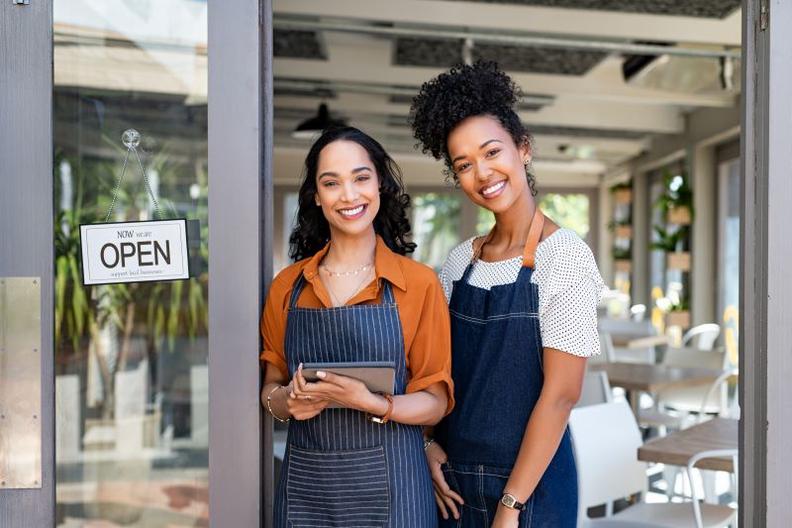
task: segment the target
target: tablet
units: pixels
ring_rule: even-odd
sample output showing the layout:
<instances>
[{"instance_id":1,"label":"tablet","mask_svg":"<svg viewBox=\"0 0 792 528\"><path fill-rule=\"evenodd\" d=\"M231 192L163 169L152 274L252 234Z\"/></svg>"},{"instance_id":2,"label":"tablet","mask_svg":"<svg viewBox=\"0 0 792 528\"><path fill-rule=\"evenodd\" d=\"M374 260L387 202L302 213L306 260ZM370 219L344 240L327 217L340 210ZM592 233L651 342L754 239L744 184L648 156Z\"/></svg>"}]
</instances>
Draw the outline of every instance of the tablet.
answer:
<instances>
[{"instance_id":1,"label":"tablet","mask_svg":"<svg viewBox=\"0 0 792 528\"><path fill-rule=\"evenodd\" d=\"M302 371L306 380L310 382L321 380L316 375L316 371L325 371L357 379L363 382L371 392L378 393L393 394L395 379L395 366L393 362L324 362L322 363L304 363Z\"/></svg>"}]
</instances>

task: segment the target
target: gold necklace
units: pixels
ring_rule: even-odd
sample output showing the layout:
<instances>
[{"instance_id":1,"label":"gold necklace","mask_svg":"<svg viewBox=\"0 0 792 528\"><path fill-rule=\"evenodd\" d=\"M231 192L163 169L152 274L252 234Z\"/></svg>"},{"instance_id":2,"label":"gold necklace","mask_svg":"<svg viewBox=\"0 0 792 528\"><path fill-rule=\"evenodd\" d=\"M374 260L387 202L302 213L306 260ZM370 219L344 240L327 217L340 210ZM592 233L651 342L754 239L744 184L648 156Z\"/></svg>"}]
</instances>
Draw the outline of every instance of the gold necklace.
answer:
<instances>
[{"instance_id":1,"label":"gold necklace","mask_svg":"<svg viewBox=\"0 0 792 528\"><path fill-rule=\"evenodd\" d=\"M366 283L366 279L368 279L370 274L366 273L361 281L357 285L353 293L346 298L342 304L339 299L335 294L331 286L329 281L325 282L328 292L335 303L335 306L343 306L352 298L360 292L363 287Z\"/></svg>"},{"instance_id":2,"label":"gold necklace","mask_svg":"<svg viewBox=\"0 0 792 528\"><path fill-rule=\"evenodd\" d=\"M330 270L327 266L323 264L319 266L319 269L323 271L328 275L332 277L342 277L348 276L357 275L361 272L368 270L373 265L372 261L358 268L351 270L341 272Z\"/></svg>"}]
</instances>

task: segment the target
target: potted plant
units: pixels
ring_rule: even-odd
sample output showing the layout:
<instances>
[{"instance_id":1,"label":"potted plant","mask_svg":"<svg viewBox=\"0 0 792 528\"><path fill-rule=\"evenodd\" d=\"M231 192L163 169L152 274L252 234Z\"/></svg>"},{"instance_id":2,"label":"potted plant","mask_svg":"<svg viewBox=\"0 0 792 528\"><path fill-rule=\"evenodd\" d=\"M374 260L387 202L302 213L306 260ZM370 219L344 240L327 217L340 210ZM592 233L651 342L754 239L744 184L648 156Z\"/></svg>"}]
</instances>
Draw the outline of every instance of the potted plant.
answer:
<instances>
[{"instance_id":1,"label":"potted plant","mask_svg":"<svg viewBox=\"0 0 792 528\"><path fill-rule=\"evenodd\" d=\"M667 170L663 175L665 192L655 201L655 206L661 210L668 223L679 225L690 225L693 215L693 193L688 181L687 175L683 172L676 174Z\"/></svg>"},{"instance_id":2,"label":"potted plant","mask_svg":"<svg viewBox=\"0 0 792 528\"><path fill-rule=\"evenodd\" d=\"M614 260L614 267L617 272L630 273L631 271L631 250L619 247L614 247L612 252Z\"/></svg>"},{"instance_id":3,"label":"potted plant","mask_svg":"<svg viewBox=\"0 0 792 528\"><path fill-rule=\"evenodd\" d=\"M630 181L617 184L611 187L611 191L613 195L614 202L618 204L627 204L631 203L632 199L632 187Z\"/></svg>"},{"instance_id":4,"label":"potted plant","mask_svg":"<svg viewBox=\"0 0 792 528\"><path fill-rule=\"evenodd\" d=\"M686 329L690 327L690 312L687 302L681 302L672 306L666 317L666 327L677 326Z\"/></svg>"},{"instance_id":5,"label":"potted plant","mask_svg":"<svg viewBox=\"0 0 792 528\"><path fill-rule=\"evenodd\" d=\"M630 219L623 220L614 220L609 223L608 227L613 233L615 238L620 239L624 239L628 240L632 238L632 227Z\"/></svg>"},{"instance_id":6,"label":"potted plant","mask_svg":"<svg viewBox=\"0 0 792 528\"><path fill-rule=\"evenodd\" d=\"M681 226L675 229L667 229L662 226L657 225L653 226L657 237L656 241L651 244L652 249L664 251L667 253L667 268L676 270L689 271L691 264L691 256L689 250L689 226Z\"/></svg>"}]
</instances>

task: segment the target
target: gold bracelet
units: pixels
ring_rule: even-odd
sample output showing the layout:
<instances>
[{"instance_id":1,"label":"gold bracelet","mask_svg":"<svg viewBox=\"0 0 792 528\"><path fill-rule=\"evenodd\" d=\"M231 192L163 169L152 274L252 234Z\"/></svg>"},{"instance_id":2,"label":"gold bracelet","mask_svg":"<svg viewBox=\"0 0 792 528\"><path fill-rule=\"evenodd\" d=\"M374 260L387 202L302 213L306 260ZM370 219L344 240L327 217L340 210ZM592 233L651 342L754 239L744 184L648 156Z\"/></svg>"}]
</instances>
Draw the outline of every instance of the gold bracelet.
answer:
<instances>
[{"instance_id":1,"label":"gold bracelet","mask_svg":"<svg viewBox=\"0 0 792 528\"><path fill-rule=\"evenodd\" d=\"M277 420L282 423L286 423L289 422L290 418L283 419L276 415L273 410L271 406L271 400L273 393L279 389L286 388L282 385L278 385L269 392L266 399L267 409L270 414Z\"/></svg>"}]
</instances>

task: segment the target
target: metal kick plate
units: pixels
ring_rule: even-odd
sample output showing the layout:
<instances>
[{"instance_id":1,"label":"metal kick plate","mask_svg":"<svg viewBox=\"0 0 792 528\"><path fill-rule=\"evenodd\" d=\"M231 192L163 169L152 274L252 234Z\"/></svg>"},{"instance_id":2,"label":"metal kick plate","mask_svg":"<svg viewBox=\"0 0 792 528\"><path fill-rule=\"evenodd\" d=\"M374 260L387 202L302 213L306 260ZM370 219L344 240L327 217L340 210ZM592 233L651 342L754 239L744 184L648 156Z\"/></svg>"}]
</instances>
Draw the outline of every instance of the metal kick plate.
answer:
<instances>
[{"instance_id":1,"label":"metal kick plate","mask_svg":"<svg viewBox=\"0 0 792 528\"><path fill-rule=\"evenodd\" d=\"M0 489L41 488L41 290L40 277L0 277Z\"/></svg>"}]
</instances>

